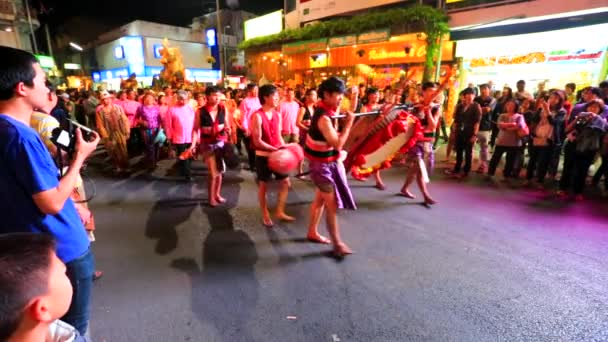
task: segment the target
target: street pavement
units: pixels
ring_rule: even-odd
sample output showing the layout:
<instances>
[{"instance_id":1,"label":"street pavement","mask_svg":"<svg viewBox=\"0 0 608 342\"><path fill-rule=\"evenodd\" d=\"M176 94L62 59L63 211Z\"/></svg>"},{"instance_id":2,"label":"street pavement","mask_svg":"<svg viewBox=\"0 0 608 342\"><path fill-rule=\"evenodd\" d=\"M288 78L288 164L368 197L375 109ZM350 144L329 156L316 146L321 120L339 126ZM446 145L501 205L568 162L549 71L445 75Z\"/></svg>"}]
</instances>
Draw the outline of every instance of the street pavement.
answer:
<instances>
[{"instance_id":1,"label":"street pavement","mask_svg":"<svg viewBox=\"0 0 608 342\"><path fill-rule=\"evenodd\" d=\"M98 268L106 273L94 286L91 331L94 341L410 341L607 341L608 335L608 212L606 202L568 203L531 190L513 189L505 184L489 185L477 177L461 183L443 178L438 170L429 189L439 204L428 209L418 201L396 196L404 176L401 165L383 172L388 190L378 191L369 183L350 182L360 209L338 214L343 236L356 253L340 261L329 256L330 247L306 242L307 214L314 190L310 183L294 179L287 212L297 217L297 221L270 229L262 227L254 179L249 171L229 171L225 178L223 192L229 203L214 209L207 206L205 171L200 164L195 164L195 181L190 184L164 174L171 163L166 161L153 175L137 174L128 179L111 179L96 170L100 165L89 166L97 191L91 205L98 225L94 247ZM274 191L269 203L277 203ZM415 186L411 190L420 197Z\"/></svg>"}]
</instances>

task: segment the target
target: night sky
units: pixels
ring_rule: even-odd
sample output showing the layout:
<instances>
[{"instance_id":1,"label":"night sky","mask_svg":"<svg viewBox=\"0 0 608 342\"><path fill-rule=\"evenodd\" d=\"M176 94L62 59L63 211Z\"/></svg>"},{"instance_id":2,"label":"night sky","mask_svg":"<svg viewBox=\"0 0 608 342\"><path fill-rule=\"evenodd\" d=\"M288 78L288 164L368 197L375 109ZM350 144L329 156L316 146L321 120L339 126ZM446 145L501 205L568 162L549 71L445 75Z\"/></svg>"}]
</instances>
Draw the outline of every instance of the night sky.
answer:
<instances>
[{"instance_id":1,"label":"night sky","mask_svg":"<svg viewBox=\"0 0 608 342\"><path fill-rule=\"evenodd\" d=\"M215 10L215 0L102 0L98 1L84 0L30 0L31 5L44 12L39 17L43 24L48 22L53 33L61 33L76 37L80 36L80 41L93 38L99 34L134 20L144 20L186 27L190 25L193 17ZM258 14L263 14L283 8L283 0L221 0L221 8L231 7L237 9L241 9Z\"/></svg>"}]
</instances>

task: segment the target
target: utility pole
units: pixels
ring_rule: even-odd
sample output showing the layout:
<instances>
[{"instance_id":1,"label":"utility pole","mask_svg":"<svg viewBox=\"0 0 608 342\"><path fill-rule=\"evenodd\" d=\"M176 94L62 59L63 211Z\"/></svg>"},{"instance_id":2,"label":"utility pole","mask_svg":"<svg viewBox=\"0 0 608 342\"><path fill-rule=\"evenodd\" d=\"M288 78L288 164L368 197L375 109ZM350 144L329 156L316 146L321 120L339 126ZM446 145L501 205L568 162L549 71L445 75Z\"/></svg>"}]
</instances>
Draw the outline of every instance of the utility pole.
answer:
<instances>
[{"instance_id":1,"label":"utility pole","mask_svg":"<svg viewBox=\"0 0 608 342\"><path fill-rule=\"evenodd\" d=\"M216 0L216 19L217 23L216 28L216 33L218 40L217 45L218 43L218 49L220 56L220 69L221 81L223 84L225 77L225 72L224 68L225 68L223 61L224 55L223 50L222 50L224 45L222 39L223 39L222 30L220 10L220 0Z\"/></svg>"},{"instance_id":2,"label":"utility pole","mask_svg":"<svg viewBox=\"0 0 608 342\"><path fill-rule=\"evenodd\" d=\"M25 7L29 25L31 37L32 37L32 45L34 53L37 54L38 52L36 38L33 27L32 21L28 0L24 0L24 5Z\"/></svg>"}]
</instances>

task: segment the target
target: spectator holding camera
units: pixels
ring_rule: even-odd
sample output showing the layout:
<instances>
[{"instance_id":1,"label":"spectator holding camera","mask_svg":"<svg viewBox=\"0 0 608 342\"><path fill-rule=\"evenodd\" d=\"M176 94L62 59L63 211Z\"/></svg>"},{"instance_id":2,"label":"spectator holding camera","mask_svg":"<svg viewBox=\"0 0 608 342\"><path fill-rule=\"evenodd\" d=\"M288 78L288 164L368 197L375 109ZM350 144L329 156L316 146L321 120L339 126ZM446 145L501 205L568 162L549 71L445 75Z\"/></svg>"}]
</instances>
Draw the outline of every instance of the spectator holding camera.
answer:
<instances>
[{"instance_id":1,"label":"spectator holding camera","mask_svg":"<svg viewBox=\"0 0 608 342\"><path fill-rule=\"evenodd\" d=\"M46 76L37 59L31 53L7 47L0 47L0 54L4 57L0 67L0 117L0 206L5 212L0 230L0 234L19 232L46 233L52 235L57 241L57 255L66 266L68 277L74 289L71 304L63 320L75 327L82 334L86 333L89 317L89 306L94 268L94 258L90 250L90 244L80 217L70 196L76 184L80 170L85 160L95 149L99 141L99 136L93 132L94 141L85 142L79 129L75 132L76 151L64 178L58 179L59 172L38 133L30 128L31 115L35 108L45 107L49 90L45 84Z\"/></svg>"}]
</instances>

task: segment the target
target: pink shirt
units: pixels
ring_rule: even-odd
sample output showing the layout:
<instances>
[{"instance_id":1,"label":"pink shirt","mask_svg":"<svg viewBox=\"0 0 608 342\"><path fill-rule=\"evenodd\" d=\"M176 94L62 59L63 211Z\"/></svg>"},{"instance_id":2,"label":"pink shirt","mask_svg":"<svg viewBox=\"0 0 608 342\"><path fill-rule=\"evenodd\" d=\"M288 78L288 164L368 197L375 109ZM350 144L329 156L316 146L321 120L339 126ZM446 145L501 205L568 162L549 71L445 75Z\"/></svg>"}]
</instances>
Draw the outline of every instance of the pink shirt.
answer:
<instances>
[{"instance_id":1,"label":"pink shirt","mask_svg":"<svg viewBox=\"0 0 608 342\"><path fill-rule=\"evenodd\" d=\"M299 130L296 123L300 108L299 104L295 101L289 102L285 101L280 103L279 107L279 111L282 119L282 123L281 134L284 135L298 134Z\"/></svg>"},{"instance_id":2,"label":"pink shirt","mask_svg":"<svg viewBox=\"0 0 608 342\"><path fill-rule=\"evenodd\" d=\"M195 114L194 110L187 104L183 106L174 106L170 107L167 113L167 123L168 125L166 135L173 144L188 144L192 142L192 133L194 124Z\"/></svg>"},{"instance_id":3,"label":"pink shirt","mask_svg":"<svg viewBox=\"0 0 608 342\"><path fill-rule=\"evenodd\" d=\"M258 97L247 97L242 100L239 108L241 113L241 124L244 130L248 133L249 129L250 119L252 114L262 107Z\"/></svg>"},{"instance_id":4,"label":"pink shirt","mask_svg":"<svg viewBox=\"0 0 608 342\"><path fill-rule=\"evenodd\" d=\"M132 128L134 127L136 123L135 118L137 111L141 104L137 101L129 100L127 100L121 103L121 104L128 119L130 124L131 129Z\"/></svg>"}]
</instances>

